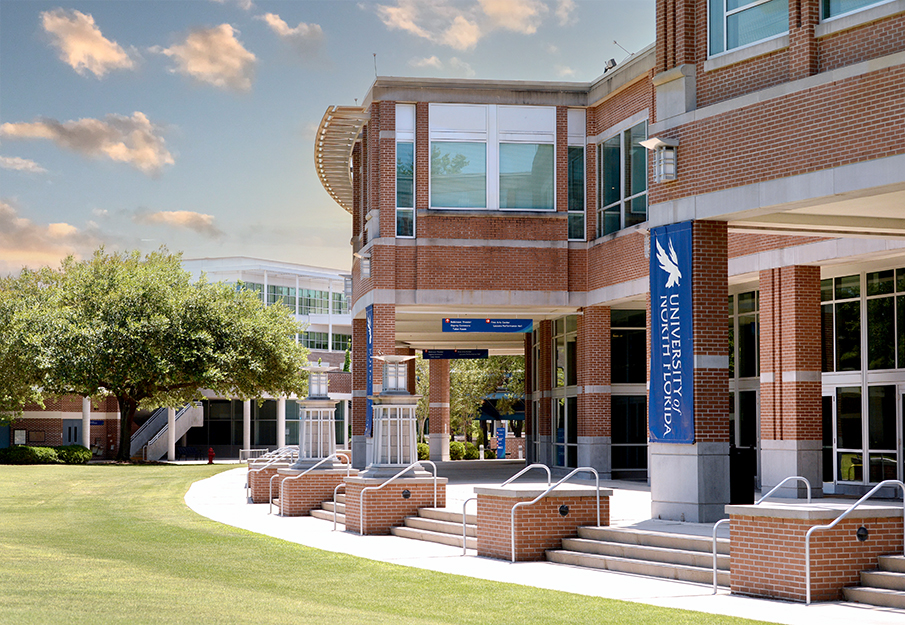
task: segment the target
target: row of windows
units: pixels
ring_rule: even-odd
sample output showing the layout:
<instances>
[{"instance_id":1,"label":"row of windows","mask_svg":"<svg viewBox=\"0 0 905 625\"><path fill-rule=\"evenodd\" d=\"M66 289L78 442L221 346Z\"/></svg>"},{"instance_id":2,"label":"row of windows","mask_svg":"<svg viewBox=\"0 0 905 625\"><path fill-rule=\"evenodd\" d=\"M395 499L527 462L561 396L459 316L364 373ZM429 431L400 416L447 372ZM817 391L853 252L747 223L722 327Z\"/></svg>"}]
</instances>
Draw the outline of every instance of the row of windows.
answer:
<instances>
[{"instance_id":1,"label":"row of windows","mask_svg":"<svg viewBox=\"0 0 905 625\"><path fill-rule=\"evenodd\" d=\"M785 34L789 31L789 0L709 0L709 54L713 55L749 45ZM833 18L871 6L884 3L889 0L821 0L821 19Z\"/></svg>"},{"instance_id":2,"label":"row of windows","mask_svg":"<svg viewBox=\"0 0 905 625\"><path fill-rule=\"evenodd\" d=\"M347 297L342 293L332 293L328 291L309 289L297 289L290 287L275 285L267 285L266 305L281 304L300 315L326 315L330 313L332 304L332 313L336 315L349 314L349 306ZM264 285L260 283L246 282L239 282L236 287L255 291L260 299L264 302Z\"/></svg>"}]
</instances>

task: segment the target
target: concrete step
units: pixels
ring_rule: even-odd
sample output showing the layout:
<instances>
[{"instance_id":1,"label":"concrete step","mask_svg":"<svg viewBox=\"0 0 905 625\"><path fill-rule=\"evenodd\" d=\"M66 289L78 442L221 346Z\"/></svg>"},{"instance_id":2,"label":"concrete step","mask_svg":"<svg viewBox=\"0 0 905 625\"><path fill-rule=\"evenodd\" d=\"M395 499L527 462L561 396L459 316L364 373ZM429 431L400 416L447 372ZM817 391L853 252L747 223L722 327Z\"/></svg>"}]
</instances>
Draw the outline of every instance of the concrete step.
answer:
<instances>
[{"instance_id":1,"label":"concrete step","mask_svg":"<svg viewBox=\"0 0 905 625\"><path fill-rule=\"evenodd\" d=\"M713 544L712 537L676 533L613 527L579 527L578 532L580 538L617 543L621 543L708 553L712 553ZM717 554L729 555L730 545L729 539L717 538Z\"/></svg>"},{"instance_id":2,"label":"concrete step","mask_svg":"<svg viewBox=\"0 0 905 625\"><path fill-rule=\"evenodd\" d=\"M562 542L562 549L570 551L623 558L712 569L713 561L712 553L628 543L593 540L582 538L564 538ZM717 566L719 570L729 571L729 555L717 553Z\"/></svg>"},{"instance_id":3,"label":"concrete step","mask_svg":"<svg viewBox=\"0 0 905 625\"><path fill-rule=\"evenodd\" d=\"M455 523L458 523L461 529L462 518L461 510L457 511L449 508L423 508L419 510L419 516L426 518ZM466 523L472 525L476 525L477 521L477 514L466 514Z\"/></svg>"},{"instance_id":4,"label":"concrete step","mask_svg":"<svg viewBox=\"0 0 905 625\"><path fill-rule=\"evenodd\" d=\"M897 591L884 588L869 588L868 587L849 587L843 588L843 595L846 600L876 606L905 609L905 592Z\"/></svg>"},{"instance_id":5,"label":"concrete step","mask_svg":"<svg viewBox=\"0 0 905 625\"><path fill-rule=\"evenodd\" d=\"M335 505L337 513L341 513L344 514L346 505L343 503L337 503L335 504L331 501L326 501L321 504L322 508L327 511L332 513Z\"/></svg>"},{"instance_id":6,"label":"concrete step","mask_svg":"<svg viewBox=\"0 0 905 625\"><path fill-rule=\"evenodd\" d=\"M404 523L406 527L453 535L461 537L463 532L462 521L454 522L425 517L420 515L416 517L406 517ZM477 537L477 526L472 524L466 524L465 529L466 536Z\"/></svg>"},{"instance_id":7,"label":"concrete step","mask_svg":"<svg viewBox=\"0 0 905 625\"><path fill-rule=\"evenodd\" d=\"M311 516L316 518L321 519L332 522L334 517L333 512L322 509L313 509L310 513ZM344 525L345 523L345 514L337 513L336 517L337 523Z\"/></svg>"},{"instance_id":8,"label":"concrete step","mask_svg":"<svg viewBox=\"0 0 905 625\"><path fill-rule=\"evenodd\" d=\"M901 572L905 574L905 556L901 555L884 555L879 557L879 569L883 571Z\"/></svg>"},{"instance_id":9,"label":"concrete step","mask_svg":"<svg viewBox=\"0 0 905 625\"><path fill-rule=\"evenodd\" d=\"M576 566L580 566L661 578L705 584L713 584L713 574L712 569L708 568L640 560L572 551L558 550L550 550L546 552L548 561ZM730 576L728 571L718 569L717 578L718 585L729 587L730 582Z\"/></svg>"},{"instance_id":10,"label":"concrete step","mask_svg":"<svg viewBox=\"0 0 905 625\"><path fill-rule=\"evenodd\" d=\"M438 532L414 527L406 526L391 528L391 533L396 536L453 546L462 547L461 526L459 535L442 532ZM469 536L466 542L467 548L473 549L477 549L477 539Z\"/></svg>"},{"instance_id":11,"label":"concrete step","mask_svg":"<svg viewBox=\"0 0 905 625\"><path fill-rule=\"evenodd\" d=\"M879 588L900 591L905 591L905 573L886 571L878 571L862 571L860 575L861 585L863 587Z\"/></svg>"}]
</instances>

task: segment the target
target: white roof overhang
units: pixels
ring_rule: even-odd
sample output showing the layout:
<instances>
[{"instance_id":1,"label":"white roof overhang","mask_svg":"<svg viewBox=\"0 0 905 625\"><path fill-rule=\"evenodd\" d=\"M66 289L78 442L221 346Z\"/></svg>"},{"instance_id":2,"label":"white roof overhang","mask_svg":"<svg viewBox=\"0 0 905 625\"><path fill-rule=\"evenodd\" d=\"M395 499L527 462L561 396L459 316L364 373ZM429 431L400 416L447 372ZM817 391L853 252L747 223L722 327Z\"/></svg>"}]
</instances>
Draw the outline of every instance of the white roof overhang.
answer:
<instances>
[{"instance_id":1,"label":"white roof overhang","mask_svg":"<svg viewBox=\"0 0 905 625\"><path fill-rule=\"evenodd\" d=\"M342 208L351 214L353 210L353 184L351 166L352 151L363 126L369 120L369 115L363 107L331 106L326 111L319 125L315 141L315 166L320 180L325 189Z\"/></svg>"}]
</instances>

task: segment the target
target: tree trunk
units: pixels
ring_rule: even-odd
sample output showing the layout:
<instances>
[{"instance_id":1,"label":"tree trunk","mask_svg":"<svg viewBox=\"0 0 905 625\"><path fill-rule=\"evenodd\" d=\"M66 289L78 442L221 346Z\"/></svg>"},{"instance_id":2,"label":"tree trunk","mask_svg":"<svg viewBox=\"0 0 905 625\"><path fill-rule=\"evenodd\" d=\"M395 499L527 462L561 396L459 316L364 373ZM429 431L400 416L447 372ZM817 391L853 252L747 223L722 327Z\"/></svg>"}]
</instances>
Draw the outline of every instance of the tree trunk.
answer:
<instances>
[{"instance_id":1,"label":"tree trunk","mask_svg":"<svg viewBox=\"0 0 905 625\"><path fill-rule=\"evenodd\" d=\"M119 450L116 457L117 460L128 462L130 459L130 453L132 429L132 425L137 406L137 402L125 396L117 396L117 400L120 412L120 439Z\"/></svg>"}]
</instances>

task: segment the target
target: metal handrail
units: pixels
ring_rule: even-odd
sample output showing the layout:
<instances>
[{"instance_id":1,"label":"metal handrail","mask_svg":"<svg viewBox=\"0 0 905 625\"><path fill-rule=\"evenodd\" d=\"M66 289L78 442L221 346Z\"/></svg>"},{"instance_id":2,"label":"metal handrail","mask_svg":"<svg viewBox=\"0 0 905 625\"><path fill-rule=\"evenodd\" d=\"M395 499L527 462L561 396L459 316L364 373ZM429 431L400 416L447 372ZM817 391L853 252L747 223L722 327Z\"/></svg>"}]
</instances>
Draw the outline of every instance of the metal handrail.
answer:
<instances>
[{"instance_id":1,"label":"metal handrail","mask_svg":"<svg viewBox=\"0 0 905 625\"><path fill-rule=\"evenodd\" d=\"M174 420L174 424L191 408L196 406L195 402L190 402L175 412ZM167 423L154 435L149 439L145 446L148 447L159 439L168 429L168 416L167 419Z\"/></svg>"},{"instance_id":2,"label":"metal handrail","mask_svg":"<svg viewBox=\"0 0 905 625\"><path fill-rule=\"evenodd\" d=\"M437 470L436 466L432 461L426 460L420 460L412 463L390 478L378 486L369 486L362 489L360 493L359 505L360 519L360 534L364 535L363 529L365 516L364 499L365 492L369 490L378 490L389 484L406 473L417 465L424 464L430 464L433 468L433 483L434 507L437 507Z\"/></svg>"},{"instance_id":3,"label":"metal handrail","mask_svg":"<svg viewBox=\"0 0 905 625\"><path fill-rule=\"evenodd\" d=\"M267 448L251 448L247 449L239 449L239 461L240 463L244 461L247 462L251 460L257 460L265 457L267 452ZM259 454L252 458L252 454L258 452L262 452Z\"/></svg>"},{"instance_id":4,"label":"metal handrail","mask_svg":"<svg viewBox=\"0 0 905 625\"><path fill-rule=\"evenodd\" d=\"M712 546L713 552L713 595L717 594L717 531L718 527L724 523L728 523L731 519L727 518L717 521L714 525L712 536L713 540ZM760 504L787 482L791 480L803 481L807 485L808 499L808 504L811 504L811 486L807 478L800 476L789 476L783 480L754 503L755 506Z\"/></svg>"},{"instance_id":5,"label":"metal handrail","mask_svg":"<svg viewBox=\"0 0 905 625\"><path fill-rule=\"evenodd\" d=\"M247 477L246 486L246 498L250 497L250 491L251 473L257 473L262 471L279 461L286 459L287 454L290 460L292 460L293 454L296 453L297 449L290 446L277 449L270 453L274 454L268 458L268 462L260 467L248 469L249 476ZM272 489L270 494L272 495Z\"/></svg>"},{"instance_id":6,"label":"metal handrail","mask_svg":"<svg viewBox=\"0 0 905 625\"><path fill-rule=\"evenodd\" d=\"M337 452L320 460L316 464L297 475L293 476L287 477L280 482L280 498L281 502L280 506L279 515L282 516L283 492L283 487L287 481L299 479L311 471L315 469L329 460L343 458L346 460L347 470L347 476L350 475L351 465L351 461L347 455L341 452ZM268 515L272 513L272 497L269 503ZM271 479L271 487L272 483L273 476Z\"/></svg>"},{"instance_id":7,"label":"metal handrail","mask_svg":"<svg viewBox=\"0 0 905 625\"><path fill-rule=\"evenodd\" d=\"M471 501L477 501L477 496L466 499L463 503L462 510L463 544L463 556L466 555L467 534L466 531L466 508L467 504Z\"/></svg>"},{"instance_id":8,"label":"metal handrail","mask_svg":"<svg viewBox=\"0 0 905 625\"><path fill-rule=\"evenodd\" d=\"M600 504L599 481L599 476L596 470L591 467L581 467L575 469L552 486L529 502L518 502L513 505L511 512L511 552L512 562L515 562L515 533L514 522L516 509L524 504L526 506L534 504L577 473L582 472L590 472L594 474L596 485L595 490L596 494L597 512L597 526L600 526Z\"/></svg>"},{"instance_id":9,"label":"metal handrail","mask_svg":"<svg viewBox=\"0 0 905 625\"><path fill-rule=\"evenodd\" d=\"M333 531L336 531L337 527L337 495L339 488L346 486L345 482L341 482L334 488L333 499Z\"/></svg>"},{"instance_id":10,"label":"metal handrail","mask_svg":"<svg viewBox=\"0 0 905 625\"><path fill-rule=\"evenodd\" d=\"M547 474L548 480L547 484L549 488L550 484L551 486L552 478L550 468L546 465L538 463L527 466L517 473L508 479L500 485L501 487L507 485L528 471L535 468L541 468L545 470Z\"/></svg>"},{"instance_id":11,"label":"metal handrail","mask_svg":"<svg viewBox=\"0 0 905 625\"><path fill-rule=\"evenodd\" d=\"M806 605L810 605L811 599L810 551L810 537L813 532L819 530L831 529L843 519L856 509L858 506L869 498L882 487L896 485L902 489L903 497L903 527L905 527L905 483L898 480L884 480L877 485L828 525L816 526L811 527L807 532L805 538L806 564ZM903 551L905 551L905 530L903 530Z\"/></svg>"}]
</instances>

